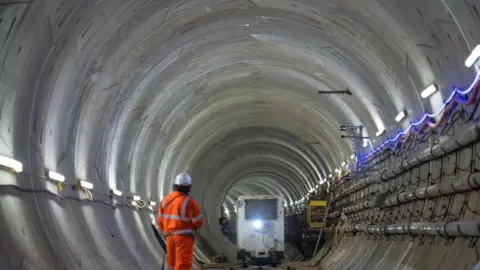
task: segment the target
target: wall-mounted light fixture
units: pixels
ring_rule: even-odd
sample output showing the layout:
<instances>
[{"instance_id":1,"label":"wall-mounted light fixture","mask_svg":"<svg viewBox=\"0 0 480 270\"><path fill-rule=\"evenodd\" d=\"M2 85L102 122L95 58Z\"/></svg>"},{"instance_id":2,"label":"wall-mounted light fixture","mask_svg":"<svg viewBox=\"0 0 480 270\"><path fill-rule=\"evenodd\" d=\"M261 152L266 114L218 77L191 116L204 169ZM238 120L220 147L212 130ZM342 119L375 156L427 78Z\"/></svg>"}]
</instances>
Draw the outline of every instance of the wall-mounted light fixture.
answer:
<instances>
[{"instance_id":1,"label":"wall-mounted light fixture","mask_svg":"<svg viewBox=\"0 0 480 270\"><path fill-rule=\"evenodd\" d=\"M384 129L386 128L384 128L380 129L378 132L377 130L376 136L378 137L384 134L386 130Z\"/></svg>"},{"instance_id":2,"label":"wall-mounted light fixture","mask_svg":"<svg viewBox=\"0 0 480 270\"><path fill-rule=\"evenodd\" d=\"M421 93L421 97L425 99L426 98L427 98L437 91L438 89L436 85L434 84L431 85L424 89Z\"/></svg>"},{"instance_id":3,"label":"wall-mounted light fixture","mask_svg":"<svg viewBox=\"0 0 480 270\"><path fill-rule=\"evenodd\" d=\"M11 169L17 173L19 173L23 171L23 164L20 162L11 158L6 157L4 156L0 156L0 165L7 168Z\"/></svg>"},{"instance_id":4,"label":"wall-mounted light fixture","mask_svg":"<svg viewBox=\"0 0 480 270\"><path fill-rule=\"evenodd\" d=\"M48 170L47 173L47 177L52 180L59 182L63 182L65 181L65 177L63 175L53 171Z\"/></svg>"},{"instance_id":5,"label":"wall-mounted light fixture","mask_svg":"<svg viewBox=\"0 0 480 270\"><path fill-rule=\"evenodd\" d=\"M112 192L110 193L116 196L122 196L123 193L119 190L115 189L111 189L110 191Z\"/></svg>"},{"instance_id":6,"label":"wall-mounted light fixture","mask_svg":"<svg viewBox=\"0 0 480 270\"><path fill-rule=\"evenodd\" d=\"M80 182L79 180L79 185L82 187L86 189L91 189L89 190L93 189L93 184L89 182L81 180Z\"/></svg>"},{"instance_id":7,"label":"wall-mounted light fixture","mask_svg":"<svg viewBox=\"0 0 480 270\"><path fill-rule=\"evenodd\" d=\"M477 45L467 58L465 61L465 66L470 67L475 64L480 57L480 44L478 45Z\"/></svg>"},{"instance_id":8,"label":"wall-mounted light fixture","mask_svg":"<svg viewBox=\"0 0 480 270\"><path fill-rule=\"evenodd\" d=\"M398 122L402 121L405 117L406 116L405 111L406 110L403 110L399 112L395 118L395 121Z\"/></svg>"}]
</instances>

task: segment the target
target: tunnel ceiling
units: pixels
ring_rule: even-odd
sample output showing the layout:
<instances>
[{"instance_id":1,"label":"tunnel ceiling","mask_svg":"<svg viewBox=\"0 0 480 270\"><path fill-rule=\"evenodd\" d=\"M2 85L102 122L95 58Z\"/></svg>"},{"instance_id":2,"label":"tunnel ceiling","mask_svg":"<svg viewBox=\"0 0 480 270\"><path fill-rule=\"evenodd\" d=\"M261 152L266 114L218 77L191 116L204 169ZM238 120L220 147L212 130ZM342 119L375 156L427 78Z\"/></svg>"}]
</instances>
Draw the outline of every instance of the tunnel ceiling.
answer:
<instances>
[{"instance_id":1,"label":"tunnel ceiling","mask_svg":"<svg viewBox=\"0 0 480 270\"><path fill-rule=\"evenodd\" d=\"M353 151L351 141L340 138L340 125L364 125L368 151L427 112L438 110L454 85L463 86L472 82L476 70L464 67L464 60L479 41L479 4L477 0L407 1L339 0L321 1L299 0L162 1L132 0L77 1L37 0L33 1L0 1L1 90L0 111L0 154L18 159L24 163L25 176L1 175L7 184L42 187L57 193L54 185L31 176L43 176L45 168L64 174L71 185L78 179L92 181L100 199L111 188L120 189L126 197L136 194L146 199L158 200L170 191L174 174L187 170L194 178L193 195L200 201L208 218L207 227L201 232L205 240L218 236L217 220L222 200L228 208L239 194L284 194L287 204L299 199L348 159ZM43 216L95 215L89 212L61 213L49 203L39 203L35 197L36 206L25 207L25 213L37 213L31 222ZM428 98L422 99L419 92L434 83L440 90ZM353 95L319 95L317 91L340 91L349 89ZM407 111L407 118L398 124L394 119L401 110ZM216 249L227 249L228 241L218 238ZM12 230L21 219L3 224ZM47 232L44 241L56 248ZM91 230L101 230L99 224L91 222ZM387 133L377 138L375 134L384 128ZM5 206L3 211L8 214L11 209Z\"/></svg>"}]
</instances>

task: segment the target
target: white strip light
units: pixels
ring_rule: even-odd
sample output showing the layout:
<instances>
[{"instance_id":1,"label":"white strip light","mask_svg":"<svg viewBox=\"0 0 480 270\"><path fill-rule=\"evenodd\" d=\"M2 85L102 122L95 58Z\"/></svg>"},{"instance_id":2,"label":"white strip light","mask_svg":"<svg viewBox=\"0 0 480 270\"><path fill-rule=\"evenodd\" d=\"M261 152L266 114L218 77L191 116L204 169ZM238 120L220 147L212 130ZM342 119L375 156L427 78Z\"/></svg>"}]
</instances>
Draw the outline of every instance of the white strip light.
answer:
<instances>
[{"instance_id":1,"label":"white strip light","mask_svg":"<svg viewBox=\"0 0 480 270\"><path fill-rule=\"evenodd\" d=\"M122 196L122 192L116 189L112 189L112 193L117 196Z\"/></svg>"},{"instance_id":2,"label":"white strip light","mask_svg":"<svg viewBox=\"0 0 480 270\"><path fill-rule=\"evenodd\" d=\"M402 110L395 118L396 122L398 122L402 121L405 117L406 115L404 110Z\"/></svg>"},{"instance_id":3,"label":"white strip light","mask_svg":"<svg viewBox=\"0 0 480 270\"><path fill-rule=\"evenodd\" d=\"M480 43L479 46L478 44L467 58L465 61L465 66L470 67L477 62L477 61L480 57Z\"/></svg>"},{"instance_id":4,"label":"white strip light","mask_svg":"<svg viewBox=\"0 0 480 270\"><path fill-rule=\"evenodd\" d=\"M334 176L331 174L329 174L329 177L332 178Z\"/></svg>"},{"instance_id":5,"label":"white strip light","mask_svg":"<svg viewBox=\"0 0 480 270\"><path fill-rule=\"evenodd\" d=\"M85 181L80 181L80 186L87 189L93 189L93 184L89 182Z\"/></svg>"},{"instance_id":6,"label":"white strip light","mask_svg":"<svg viewBox=\"0 0 480 270\"><path fill-rule=\"evenodd\" d=\"M427 98L438 90L437 86L434 84L431 85L426 88L426 89L421 92L421 97L425 99L426 98Z\"/></svg>"},{"instance_id":7,"label":"white strip light","mask_svg":"<svg viewBox=\"0 0 480 270\"><path fill-rule=\"evenodd\" d=\"M59 182L63 182L65 181L65 177L62 175L53 171L48 171L48 178L52 180L54 180Z\"/></svg>"},{"instance_id":8,"label":"white strip light","mask_svg":"<svg viewBox=\"0 0 480 270\"><path fill-rule=\"evenodd\" d=\"M355 159L355 155L353 153L350 157L352 160Z\"/></svg>"},{"instance_id":9,"label":"white strip light","mask_svg":"<svg viewBox=\"0 0 480 270\"><path fill-rule=\"evenodd\" d=\"M132 198L133 201L137 201L141 200L140 196L136 195L135 194Z\"/></svg>"},{"instance_id":10,"label":"white strip light","mask_svg":"<svg viewBox=\"0 0 480 270\"><path fill-rule=\"evenodd\" d=\"M156 204L156 202L154 201L150 201L150 206L155 206Z\"/></svg>"},{"instance_id":11,"label":"white strip light","mask_svg":"<svg viewBox=\"0 0 480 270\"><path fill-rule=\"evenodd\" d=\"M376 135L377 137L382 135L385 131L384 127L383 129L382 129L378 131L377 131Z\"/></svg>"},{"instance_id":12,"label":"white strip light","mask_svg":"<svg viewBox=\"0 0 480 270\"><path fill-rule=\"evenodd\" d=\"M20 162L10 158L4 156L0 156L0 165L13 169L15 172L19 173L23 171L23 164Z\"/></svg>"},{"instance_id":13,"label":"white strip light","mask_svg":"<svg viewBox=\"0 0 480 270\"><path fill-rule=\"evenodd\" d=\"M346 166L347 164L344 160L341 164L342 166Z\"/></svg>"}]
</instances>

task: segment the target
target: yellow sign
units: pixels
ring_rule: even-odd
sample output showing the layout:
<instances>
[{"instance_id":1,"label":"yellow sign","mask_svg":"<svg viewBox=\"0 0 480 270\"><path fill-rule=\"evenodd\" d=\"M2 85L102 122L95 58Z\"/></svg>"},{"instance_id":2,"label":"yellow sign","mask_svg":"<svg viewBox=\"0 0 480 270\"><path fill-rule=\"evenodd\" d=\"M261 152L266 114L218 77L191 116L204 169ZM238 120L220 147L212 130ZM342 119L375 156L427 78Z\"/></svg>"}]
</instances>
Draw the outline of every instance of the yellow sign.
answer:
<instances>
[{"instance_id":1,"label":"yellow sign","mask_svg":"<svg viewBox=\"0 0 480 270\"><path fill-rule=\"evenodd\" d=\"M309 204L307 217L308 215L308 223L310 228L321 228L325 227L325 221L324 223L327 206L327 201L321 200L318 200L314 201L310 201Z\"/></svg>"}]
</instances>

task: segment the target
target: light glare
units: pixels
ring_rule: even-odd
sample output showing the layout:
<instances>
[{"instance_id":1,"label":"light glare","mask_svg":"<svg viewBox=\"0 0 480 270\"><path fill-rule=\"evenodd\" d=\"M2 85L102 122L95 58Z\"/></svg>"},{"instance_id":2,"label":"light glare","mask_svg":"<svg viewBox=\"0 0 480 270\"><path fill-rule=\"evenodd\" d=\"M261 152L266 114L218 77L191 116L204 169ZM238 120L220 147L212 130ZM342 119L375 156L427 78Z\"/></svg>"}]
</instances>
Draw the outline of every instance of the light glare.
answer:
<instances>
[{"instance_id":1,"label":"light glare","mask_svg":"<svg viewBox=\"0 0 480 270\"><path fill-rule=\"evenodd\" d=\"M257 220L253 221L253 225L252 223L254 229L258 229L257 230L262 228L263 226L263 222L259 220Z\"/></svg>"}]
</instances>

